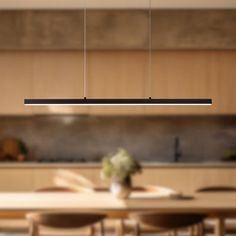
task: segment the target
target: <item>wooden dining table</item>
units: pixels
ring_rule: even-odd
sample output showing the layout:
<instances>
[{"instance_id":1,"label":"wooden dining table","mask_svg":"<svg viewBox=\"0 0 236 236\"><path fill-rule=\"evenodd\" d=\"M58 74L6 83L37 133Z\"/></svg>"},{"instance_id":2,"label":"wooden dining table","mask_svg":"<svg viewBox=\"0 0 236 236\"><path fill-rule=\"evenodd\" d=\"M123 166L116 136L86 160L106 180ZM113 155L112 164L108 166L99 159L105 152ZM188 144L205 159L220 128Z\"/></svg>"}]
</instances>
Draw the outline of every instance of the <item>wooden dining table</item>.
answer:
<instances>
[{"instance_id":1,"label":"wooden dining table","mask_svg":"<svg viewBox=\"0 0 236 236\"><path fill-rule=\"evenodd\" d=\"M115 198L115 197L108 192L80 193L28 193L30 192L12 193L2 192L0 195L0 218L5 218L12 219L18 216L24 217L24 214L31 211L56 211L85 212L103 212L107 214L111 217L122 217L127 214L134 211L179 212L195 212L204 213L212 217L216 218L218 223L216 233L217 236L225 236L224 220L225 218L236 217L236 193L200 193L190 197L161 197L153 195L141 195L132 193L129 199L125 200Z\"/></svg>"}]
</instances>

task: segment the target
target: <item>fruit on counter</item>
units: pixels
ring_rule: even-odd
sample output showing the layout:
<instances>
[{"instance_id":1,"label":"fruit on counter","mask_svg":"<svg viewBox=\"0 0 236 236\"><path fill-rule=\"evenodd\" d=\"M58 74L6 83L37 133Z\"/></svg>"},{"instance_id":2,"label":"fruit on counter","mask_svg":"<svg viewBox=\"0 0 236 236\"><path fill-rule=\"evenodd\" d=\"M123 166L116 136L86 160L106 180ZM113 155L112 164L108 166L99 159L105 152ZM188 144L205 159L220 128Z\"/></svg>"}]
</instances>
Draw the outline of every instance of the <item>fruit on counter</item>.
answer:
<instances>
[{"instance_id":1,"label":"fruit on counter","mask_svg":"<svg viewBox=\"0 0 236 236\"><path fill-rule=\"evenodd\" d=\"M25 161L27 157L28 151L28 150L25 144L20 140L16 138L5 138L0 141L0 161Z\"/></svg>"}]
</instances>

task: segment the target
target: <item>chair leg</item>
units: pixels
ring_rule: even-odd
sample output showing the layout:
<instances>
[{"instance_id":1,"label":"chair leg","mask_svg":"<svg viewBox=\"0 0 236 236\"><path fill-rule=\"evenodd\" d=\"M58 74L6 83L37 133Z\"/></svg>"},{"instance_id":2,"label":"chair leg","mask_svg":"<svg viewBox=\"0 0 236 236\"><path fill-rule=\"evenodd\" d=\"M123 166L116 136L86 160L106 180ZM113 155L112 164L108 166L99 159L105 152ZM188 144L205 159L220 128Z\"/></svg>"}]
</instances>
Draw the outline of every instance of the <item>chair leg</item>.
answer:
<instances>
[{"instance_id":1,"label":"chair leg","mask_svg":"<svg viewBox=\"0 0 236 236\"><path fill-rule=\"evenodd\" d=\"M103 221L101 221L100 226L100 235L103 236L104 236L105 230L105 222Z\"/></svg>"},{"instance_id":2,"label":"chair leg","mask_svg":"<svg viewBox=\"0 0 236 236\"><path fill-rule=\"evenodd\" d=\"M191 236L195 236L195 227L193 226L192 225L189 229L189 235Z\"/></svg>"},{"instance_id":3,"label":"chair leg","mask_svg":"<svg viewBox=\"0 0 236 236\"><path fill-rule=\"evenodd\" d=\"M178 235L178 231L176 230L173 231L173 236L177 236Z\"/></svg>"},{"instance_id":4,"label":"chair leg","mask_svg":"<svg viewBox=\"0 0 236 236\"><path fill-rule=\"evenodd\" d=\"M198 224L198 236L204 236L204 225L205 224L202 223Z\"/></svg>"},{"instance_id":5,"label":"chair leg","mask_svg":"<svg viewBox=\"0 0 236 236\"><path fill-rule=\"evenodd\" d=\"M95 228L93 224L91 227L90 225L89 232L89 236L94 236L95 234Z\"/></svg>"},{"instance_id":6,"label":"chair leg","mask_svg":"<svg viewBox=\"0 0 236 236\"><path fill-rule=\"evenodd\" d=\"M225 221L224 217L221 217L217 218L217 224L215 228L215 235L218 236L224 236L225 234L225 224L224 219Z\"/></svg>"},{"instance_id":7,"label":"chair leg","mask_svg":"<svg viewBox=\"0 0 236 236\"><path fill-rule=\"evenodd\" d=\"M177 230L171 230L173 231L169 231L168 234L170 236L177 236Z\"/></svg>"},{"instance_id":8,"label":"chair leg","mask_svg":"<svg viewBox=\"0 0 236 236\"><path fill-rule=\"evenodd\" d=\"M141 231L140 226L138 222L135 222L134 232L134 236L141 236Z\"/></svg>"},{"instance_id":9,"label":"chair leg","mask_svg":"<svg viewBox=\"0 0 236 236\"><path fill-rule=\"evenodd\" d=\"M30 222L29 231L29 235L32 236L39 236L39 229L38 224L37 226L34 222Z\"/></svg>"},{"instance_id":10,"label":"chair leg","mask_svg":"<svg viewBox=\"0 0 236 236\"><path fill-rule=\"evenodd\" d=\"M115 235L118 236L123 236L124 234L124 220L118 220L116 223L116 227L115 231L116 229Z\"/></svg>"}]
</instances>

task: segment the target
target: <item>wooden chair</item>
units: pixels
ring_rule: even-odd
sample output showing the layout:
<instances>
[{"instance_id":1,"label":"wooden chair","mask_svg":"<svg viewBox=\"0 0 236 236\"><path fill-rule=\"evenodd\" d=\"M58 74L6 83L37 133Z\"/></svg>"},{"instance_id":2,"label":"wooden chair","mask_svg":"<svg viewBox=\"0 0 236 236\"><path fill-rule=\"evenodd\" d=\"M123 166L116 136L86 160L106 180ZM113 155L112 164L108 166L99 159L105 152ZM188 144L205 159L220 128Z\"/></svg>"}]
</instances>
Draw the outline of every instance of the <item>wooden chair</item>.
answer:
<instances>
[{"instance_id":1,"label":"wooden chair","mask_svg":"<svg viewBox=\"0 0 236 236\"><path fill-rule=\"evenodd\" d=\"M206 186L196 190L197 193L201 193L202 194L207 193L226 192L233 193L231 192L236 192L236 187L232 186ZM225 216L223 220L225 225L225 229L226 233L236 233L236 221L234 216L233 218L231 214L229 217ZM211 233L216 231L217 224L218 222L214 219L206 219L204 222L204 227L206 231L207 232Z\"/></svg>"},{"instance_id":2,"label":"wooden chair","mask_svg":"<svg viewBox=\"0 0 236 236\"><path fill-rule=\"evenodd\" d=\"M137 222L136 225L136 231L135 235L138 236L141 234L140 225L145 225L150 227L157 232L167 232L174 233L174 235L177 235L178 230L183 228L187 228L191 227L193 229L193 226L197 226L197 230L196 232L198 236L203 235L203 230L202 223L206 216L205 214L187 213L159 213L155 212L151 213L140 212L136 213L131 213L129 216ZM194 235L194 230L190 231L191 235Z\"/></svg>"},{"instance_id":3,"label":"wooden chair","mask_svg":"<svg viewBox=\"0 0 236 236\"><path fill-rule=\"evenodd\" d=\"M11 232L12 233L16 232L20 232L24 233L28 231L28 224L26 220L24 218L24 214L20 214L15 216L13 215L10 220L6 218L7 219L1 219L0 222L0 229L5 233ZM68 187L56 186L50 186L48 187L40 188L35 190L34 192L46 193L49 192L66 192L70 193L73 192L77 192L77 190Z\"/></svg>"},{"instance_id":4,"label":"wooden chair","mask_svg":"<svg viewBox=\"0 0 236 236\"><path fill-rule=\"evenodd\" d=\"M85 227L90 227L90 229L94 229L91 226L101 222L105 219L106 215L102 214L90 213L77 213L55 212L36 212L34 213L28 213L26 216L30 224L30 236L39 236L40 234L40 226L46 227L48 228L64 230L73 229L79 229ZM101 227L100 235L103 236L104 234L104 229ZM95 232L91 231L91 235L95 234L93 233Z\"/></svg>"}]
</instances>

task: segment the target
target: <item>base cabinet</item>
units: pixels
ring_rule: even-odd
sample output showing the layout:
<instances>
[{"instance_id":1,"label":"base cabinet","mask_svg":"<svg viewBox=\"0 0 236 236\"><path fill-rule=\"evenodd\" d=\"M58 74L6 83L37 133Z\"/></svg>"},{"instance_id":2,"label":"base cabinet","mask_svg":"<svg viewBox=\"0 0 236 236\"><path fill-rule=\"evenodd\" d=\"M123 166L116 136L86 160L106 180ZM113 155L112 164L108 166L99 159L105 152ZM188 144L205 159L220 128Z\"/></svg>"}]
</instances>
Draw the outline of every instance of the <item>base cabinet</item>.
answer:
<instances>
[{"instance_id":1,"label":"base cabinet","mask_svg":"<svg viewBox=\"0 0 236 236\"><path fill-rule=\"evenodd\" d=\"M5 192L13 192L30 191L33 189L34 183L33 174L34 170L32 169L20 169L11 168L7 169L0 169L0 191Z\"/></svg>"},{"instance_id":2,"label":"base cabinet","mask_svg":"<svg viewBox=\"0 0 236 236\"><path fill-rule=\"evenodd\" d=\"M53 186L54 185L65 185L69 183L75 186L78 182L82 185L88 186L92 185L97 186L104 187L110 184L101 180L100 175L100 166L95 167L55 168L5 168L0 170L0 192L10 192L33 191L40 188ZM191 194L195 192L198 188L206 186L218 185L236 186L236 172L235 168L223 167L224 168L212 167L191 167L187 168L177 167L145 167L141 175L136 175L133 179L133 183L135 186L146 185L157 185L171 188L181 192Z\"/></svg>"}]
</instances>

